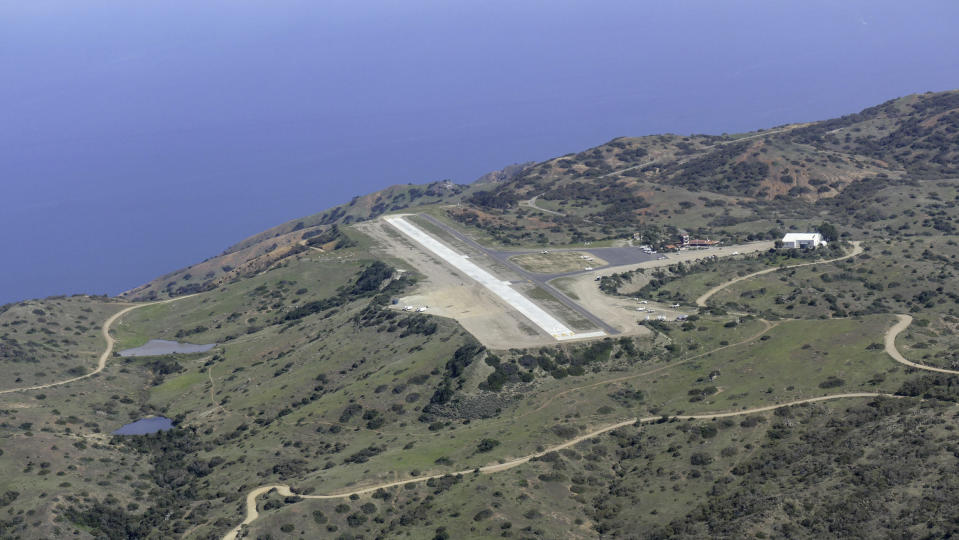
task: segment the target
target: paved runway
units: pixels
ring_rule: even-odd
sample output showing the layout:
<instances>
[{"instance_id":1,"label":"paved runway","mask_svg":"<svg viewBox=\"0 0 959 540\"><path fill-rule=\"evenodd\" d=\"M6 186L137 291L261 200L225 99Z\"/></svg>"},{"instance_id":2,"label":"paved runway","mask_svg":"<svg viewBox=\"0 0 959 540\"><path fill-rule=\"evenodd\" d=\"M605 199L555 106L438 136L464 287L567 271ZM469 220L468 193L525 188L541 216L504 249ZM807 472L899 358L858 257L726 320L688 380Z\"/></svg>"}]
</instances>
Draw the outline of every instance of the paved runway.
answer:
<instances>
[{"instance_id":1,"label":"paved runway","mask_svg":"<svg viewBox=\"0 0 959 540\"><path fill-rule=\"evenodd\" d=\"M443 230L468 246L488 256L528 281L538 286L564 305L573 310L596 325L609 335L615 335L621 333L617 330L548 283L549 280L559 277L584 273L584 271L580 271L561 274L536 274L528 271L509 260L510 257L527 252L505 251L497 251L488 249L466 235L429 215L422 214L418 216ZM639 255L646 256L638 248ZM599 248L603 249L622 249L620 248Z\"/></svg>"},{"instance_id":2,"label":"paved runway","mask_svg":"<svg viewBox=\"0 0 959 540\"><path fill-rule=\"evenodd\" d=\"M404 234L466 275L481 284L510 305L551 336L558 340L578 339L606 335L601 331L582 333L576 333L523 295L512 288L510 283L500 280L472 262L464 255L456 252L403 218L398 216L388 216L383 219Z\"/></svg>"}]
</instances>

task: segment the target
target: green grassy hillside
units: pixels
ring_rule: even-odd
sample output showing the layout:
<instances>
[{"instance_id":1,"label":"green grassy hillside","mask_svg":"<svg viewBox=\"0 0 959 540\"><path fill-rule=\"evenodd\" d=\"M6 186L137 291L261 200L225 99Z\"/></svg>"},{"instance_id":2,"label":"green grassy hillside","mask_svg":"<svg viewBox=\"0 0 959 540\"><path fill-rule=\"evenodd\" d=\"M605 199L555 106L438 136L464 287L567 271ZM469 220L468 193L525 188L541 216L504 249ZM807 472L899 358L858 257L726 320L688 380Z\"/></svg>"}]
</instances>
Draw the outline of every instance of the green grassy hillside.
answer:
<instances>
[{"instance_id":1,"label":"green grassy hillside","mask_svg":"<svg viewBox=\"0 0 959 540\"><path fill-rule=\"evenodd\" d=\"M27 301L0 307L0 538L222 538L247 517L246 495L260 486L289 486L293 494L272 490L253 502L260 516L238 532L241 538L830 538L942 538L957 533L956 426L959 299L955 163L957 92L904 97L844 118L733 136L659 136L617 139L585 152L514 168L474 185L397 186L251 237L216 257L155 280L116 299L80 296ZM832 224L839 238L817 253L768 252L620 273L594 284L608 295L682 304L692 314L686 321L642 321L650 334L528 348L486 349L453 319L399 310L392 301L418 290L426 277L353 225L390 211L426 212L492 245L581 245L583 241L668 243L679 231L729 241L776 238L783 232ZM155 339L217 344L207 353L122 359L116 352ZM157 435L113 437L114 429L149 414L173 418L175 429ZM134 307L108 327L115 342L102 373L60 384L93 373L106 345L101 328L115 313ZM732 279L766 269L776 270L724 286L696 310L696 298ZM906 313L914 319L897 337L886 333ZM886 351L887 335L893 347L916 366L903 365ZM830 262L853 247L846 240L861 242L861 254Z\"/></svg>"}]
</instances>

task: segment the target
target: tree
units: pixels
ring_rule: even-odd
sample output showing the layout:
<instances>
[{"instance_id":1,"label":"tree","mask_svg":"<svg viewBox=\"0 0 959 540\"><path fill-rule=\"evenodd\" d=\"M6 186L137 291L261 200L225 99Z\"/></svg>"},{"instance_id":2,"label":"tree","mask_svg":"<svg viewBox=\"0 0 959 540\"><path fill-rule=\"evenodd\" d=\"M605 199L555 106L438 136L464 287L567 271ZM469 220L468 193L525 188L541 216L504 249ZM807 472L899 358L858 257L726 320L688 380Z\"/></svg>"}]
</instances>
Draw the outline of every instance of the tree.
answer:
<instances>
[{"instance_id":1,"label":"tree","mask_svg":"<svg viewBox=\"0 0 959 540\"><path fill-rule=\"evenodd\" d=\"M818 228L818 232L822 235L823 239L830 242L838 240L839 234L835 226L827 222L823 222Z\"/></svg>"}]
</instances>

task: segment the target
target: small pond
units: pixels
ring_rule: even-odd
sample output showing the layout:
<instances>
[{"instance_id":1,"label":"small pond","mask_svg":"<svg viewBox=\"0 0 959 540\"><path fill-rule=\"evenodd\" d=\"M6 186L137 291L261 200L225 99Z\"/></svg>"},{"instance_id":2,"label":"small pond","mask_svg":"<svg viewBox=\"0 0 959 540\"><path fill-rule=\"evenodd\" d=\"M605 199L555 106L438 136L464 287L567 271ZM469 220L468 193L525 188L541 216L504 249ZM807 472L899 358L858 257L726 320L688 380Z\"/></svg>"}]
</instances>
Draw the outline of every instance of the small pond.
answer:
<instances>
[{"instance_id":1,"label":"small pond","mask_svg":"<svg viewBox=\"0 0 959 540\"><path fill-rule=\"evenodd\" d=\"M154 339L139 347L119 351L119 355L123 357L155 356L179 353L180 354L198 353L207 352L217 345L216 343L200 345L164 340L158 340Z\"/></svg>"},{"instance_id":2,"label":"small pond","mask_svg":"<svg viewBox=\"0 0 959 540\"><path fill-rule=\"evenodd\" d=\"M173 425L171 419L159 416L155 416L141 419L125 425L113 432L116 435L142 435L155 433L161 431L166 431L172 429Z\"/></svg>"}]
</instances>

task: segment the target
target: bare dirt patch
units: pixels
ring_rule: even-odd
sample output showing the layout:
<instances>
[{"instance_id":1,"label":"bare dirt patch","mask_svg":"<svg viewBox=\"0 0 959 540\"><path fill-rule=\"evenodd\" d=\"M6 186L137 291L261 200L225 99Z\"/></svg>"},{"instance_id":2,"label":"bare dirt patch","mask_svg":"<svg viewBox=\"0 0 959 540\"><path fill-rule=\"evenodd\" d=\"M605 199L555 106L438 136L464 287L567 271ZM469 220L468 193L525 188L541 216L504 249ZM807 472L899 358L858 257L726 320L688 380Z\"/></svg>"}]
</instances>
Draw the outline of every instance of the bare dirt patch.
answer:
<instances>
[{"instance_id":1,"label":"bare dirt patch","mask_svg":"<svg viewBox=\"0 0 959 540\"><path fill-rule=\"evenodd\" d=\"M624 334L629 335L647 335L651 332L645 327L638 323L645 318L645 314L635 311L639 304L633 299L608 296L600 291L597 284L590 275L562 278L550 282L555 286L570 296L575 295L579 304Z\"/></svg>"}]
</instances>

